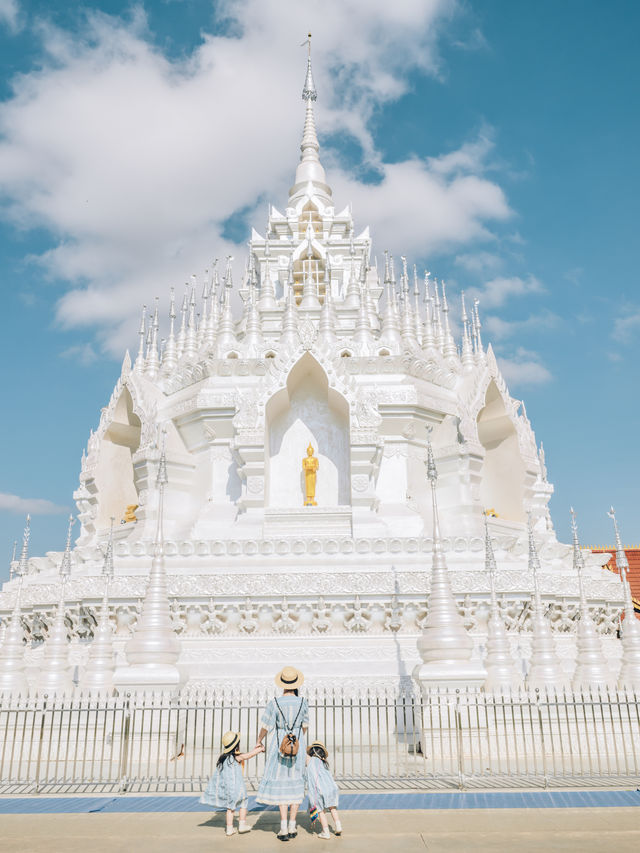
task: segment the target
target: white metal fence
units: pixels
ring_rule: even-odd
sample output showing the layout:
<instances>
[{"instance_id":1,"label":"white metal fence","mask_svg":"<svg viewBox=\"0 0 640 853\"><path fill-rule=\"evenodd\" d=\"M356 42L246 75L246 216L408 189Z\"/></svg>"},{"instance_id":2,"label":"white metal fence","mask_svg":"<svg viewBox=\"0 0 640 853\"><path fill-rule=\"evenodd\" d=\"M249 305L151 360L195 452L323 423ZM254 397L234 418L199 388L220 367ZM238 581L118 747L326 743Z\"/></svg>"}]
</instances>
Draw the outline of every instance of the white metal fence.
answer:
<instances>
[{"instance_id":1,"label":"white metal fence","mask_svg":"<svg viewBox=\"0 0 640 853\"><path fill-rule=\"evenodd\" d=\"M533 786L636 785L640 776L640 714L636 696L624 693L518 693L494 696L477 692L428 693L373 691L347 695L338 690L306 693L310 708L309 737L322 740L328 747L332 770L341 789L409 788L414 789ZM131 791L196 791L205 785L218 757L222 732L232 729L241 731L241 748L251 748L256 741L261 714L270 696L227 691L168 697L139 695L98 699L86 697L0 700L0 793ZM245 777L251 790L256 788L264 767L264 753L248 763Z\"/></svg>"}]
</instances>

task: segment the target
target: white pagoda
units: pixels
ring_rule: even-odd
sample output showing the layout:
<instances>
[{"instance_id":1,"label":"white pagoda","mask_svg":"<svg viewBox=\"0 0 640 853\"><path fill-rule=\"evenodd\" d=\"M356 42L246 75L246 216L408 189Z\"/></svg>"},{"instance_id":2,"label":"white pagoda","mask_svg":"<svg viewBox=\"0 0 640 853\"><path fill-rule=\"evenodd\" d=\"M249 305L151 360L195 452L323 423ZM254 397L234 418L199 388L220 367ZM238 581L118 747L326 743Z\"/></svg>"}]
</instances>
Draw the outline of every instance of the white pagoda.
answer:
<instances>
[{"instance_id":1,"label":"white pagoda","mask_svg":"<svg viewBox=\"0 0 640 853\"><path fill-rule=\"evenodd\" d=\"M433 548L432 491L426 468L429 436L436 466L440 543L460 619L473 642L472 662L484 659L490 613L504 624L516 674L525 675L530 663L535 611L552 633L561 667L569 680L574 668L582 589L612 672L618 672L621 649L616 634L624 593L618 576L601 568L607 556L586 553L580 588L570 545L558 543L547 506L553 490L523 403L510 395L491 347L483 344L477 302L461 306L461 341L453 337L445 284L386 254L379 263L368 228L357 229L350 207L337 207L320 158L314 115L316 93L309 56L303 94L305 112L300 159L284 210L271 206L265 233L252 230L244 278L234 284L231 259L190 284L177 308L172 290L165 346L161 348L159 307L142 317L138 357L125 356L119 379L84 452L76 499L80 529L65 579L64 610L70 644L69 663L75 682L81 684L98 620L109 615L118 667L126 668L125 650L142 610L157 544L161 434L166 448L162 550L171 624L180 641L177 664L183 683L265 681L284 663L295 663L312 682L345 679L367 683L403 681L420 663L417 641L426 622ZM0 615L6 620L14 610L19 586L22 624L27 635L26 672L33 690L37 689L49 634L59 606L63 552L23 560L27 570L5 584L0 595ZM534 584L529 557L528 514L540 562L536 577L539 606L532 607ZM104 605L102 574L113 518L113 576ZM485 518L495 554L490 573L485 564Z\"/></svg>"}]
</instances>

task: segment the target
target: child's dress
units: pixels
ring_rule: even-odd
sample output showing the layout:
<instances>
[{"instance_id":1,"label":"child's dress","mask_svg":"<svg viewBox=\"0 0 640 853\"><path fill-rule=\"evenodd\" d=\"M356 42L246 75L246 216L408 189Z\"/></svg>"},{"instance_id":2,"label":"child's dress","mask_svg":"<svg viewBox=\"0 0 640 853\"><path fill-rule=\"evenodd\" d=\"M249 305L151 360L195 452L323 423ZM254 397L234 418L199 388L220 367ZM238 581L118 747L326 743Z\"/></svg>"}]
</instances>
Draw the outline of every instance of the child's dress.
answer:
<instances>
[{"instance_id":1,"label":"child's dress","mask_svg":"<svg viewBox=\"0 0 640 853\"><path fill-rule=\"evenodd\" d=\"M330 772L318 757L314 756L309 759L306 769L306 776L308 791L309 804L321 810L327 809L338 806L339 793L338 788Z\"/></svg>"},{"instance_id":2,"label":"child's dress","mask_svg":"<svg viewBox=\"0 0 640 853\"><path fill-rule=\"evenodd\" d=\"M248 803L246 788L243 778L241 764L232 756L226 759L221 768L217 767L211 777L205 790L200 799L200 803L211 806L217 810L246 808Z\"/></svg>"}]
</instances>

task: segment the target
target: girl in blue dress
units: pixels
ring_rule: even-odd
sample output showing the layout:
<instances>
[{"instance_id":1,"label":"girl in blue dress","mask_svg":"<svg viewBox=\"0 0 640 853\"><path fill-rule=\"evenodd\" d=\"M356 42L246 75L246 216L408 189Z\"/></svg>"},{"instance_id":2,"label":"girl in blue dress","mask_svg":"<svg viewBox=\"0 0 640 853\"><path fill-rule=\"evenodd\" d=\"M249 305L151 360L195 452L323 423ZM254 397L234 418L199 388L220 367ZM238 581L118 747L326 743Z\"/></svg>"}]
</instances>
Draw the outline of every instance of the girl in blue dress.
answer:
<instances>
[{"instance_id":1,"label":"girl in blue dress","mask_svg":"<svg viewBox=\"0 0 640 853\"><path fill-rule=\"evenodd\" d=\"M322 742L314 741L307 750L306 769L306 778L308 789L309 805L310 811L317 810L322 830L317 837L326 839L331 838L325 810L329 809L334 823L336 835L341 835L342 829L337 808L339 799L339 791L330 771L328 761L328 751Z\"/></svg>"},{"instance_id":2,"label":"girl in blue dress","mask_svg":"<svg viewBox=\"0 0 640 853\"><path fill-rule=\"evenodd\" d=\"M304 675L293 667L286 667L275 677L276 685L283 688L283 696L270 700L261 719L261 727L258 738L259 747L269 731L275 734L269 738L265 769L256 798L257 802L279 806L281 821L277 837L284 841L297 837L296 818L299 806L304 798L305 736L308 725L308 702L297 694L304 681ZM293 736L297 742L296 755L284 755L280 748L286 736Z\"/></svg>"},{"instance_id":3,"label":"girl in blue dress","mask_svg":"<svg viewBox=\"0 0 640 853\"><path fill-rule=\"evenodd\" d=\"M254 756L265 749L260 745L256 746L250 753L239 753L240 733L229 731L222 736L222 744L223 750L217 761L216 768L210 779L206 789L200 799L201 803L212 806L216 810L226 809L226 835L231 837L236 831L233 825L235 811L239 808L239 833L249 832L250 828L246 822L248 799L242 771L242 762Z\"/></svg>"}]
</instances>

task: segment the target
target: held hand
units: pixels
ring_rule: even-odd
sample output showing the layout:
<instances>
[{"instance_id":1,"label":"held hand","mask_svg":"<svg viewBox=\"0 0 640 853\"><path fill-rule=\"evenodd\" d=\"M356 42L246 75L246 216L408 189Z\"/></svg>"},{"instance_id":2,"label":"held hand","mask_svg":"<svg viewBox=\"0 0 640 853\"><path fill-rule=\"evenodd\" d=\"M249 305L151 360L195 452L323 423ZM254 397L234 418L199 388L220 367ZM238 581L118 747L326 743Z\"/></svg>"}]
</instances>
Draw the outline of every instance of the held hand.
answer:
<instances>
[{"instance_id":1,"label":"held hand","mask_svg":"<svg viewBox=\"0 0 640 853\"><path fill-rule=\"evenodd\" d=\"M259 752L263 752L265 751L265 747L263 744L259 744L258 746Z\"/></svg>"}]
</instances>

